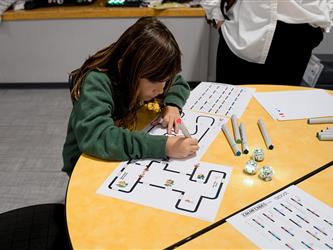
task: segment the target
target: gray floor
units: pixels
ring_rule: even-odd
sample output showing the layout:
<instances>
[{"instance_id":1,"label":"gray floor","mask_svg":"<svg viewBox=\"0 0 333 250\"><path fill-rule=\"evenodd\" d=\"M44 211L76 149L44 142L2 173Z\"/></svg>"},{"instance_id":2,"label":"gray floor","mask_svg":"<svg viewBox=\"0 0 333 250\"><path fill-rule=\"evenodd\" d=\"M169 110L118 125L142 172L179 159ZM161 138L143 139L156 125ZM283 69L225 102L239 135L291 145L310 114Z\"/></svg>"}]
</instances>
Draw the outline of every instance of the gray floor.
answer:
<instances>
[{"instance_id":1,"label":"gray floor","mask_svg":"<svg viewBox=\"0 0 333 250\"><path fill-rule=\"evenodd\" d=\"M61 171L62 163L61 153L66 133L67 123L68 117L72 106L69 95L69 89L0 89L0 213L24 206L46 203L63 203L65 199L65 195L68 181L67 175Z\"/></svg>"}]
</instances>

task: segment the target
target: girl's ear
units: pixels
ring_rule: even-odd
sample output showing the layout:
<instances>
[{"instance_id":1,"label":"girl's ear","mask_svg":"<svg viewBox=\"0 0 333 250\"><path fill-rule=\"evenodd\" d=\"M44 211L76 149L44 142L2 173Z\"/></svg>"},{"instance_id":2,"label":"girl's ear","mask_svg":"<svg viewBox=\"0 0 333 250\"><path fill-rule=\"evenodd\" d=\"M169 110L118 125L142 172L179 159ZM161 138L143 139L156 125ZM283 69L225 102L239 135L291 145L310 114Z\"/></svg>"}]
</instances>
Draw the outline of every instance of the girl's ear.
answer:
<instances>
[{"instance_id":1,"label":"girl's ear","mask_svg":"<svg viewBox=\"0 0 333 250\"><path fill-rule=\"evenodd\" d=\"M118 63L117 67L118 65L118 72L120 73L122 65L123 59L119 59Z\"/></svg>"}]
</instances>

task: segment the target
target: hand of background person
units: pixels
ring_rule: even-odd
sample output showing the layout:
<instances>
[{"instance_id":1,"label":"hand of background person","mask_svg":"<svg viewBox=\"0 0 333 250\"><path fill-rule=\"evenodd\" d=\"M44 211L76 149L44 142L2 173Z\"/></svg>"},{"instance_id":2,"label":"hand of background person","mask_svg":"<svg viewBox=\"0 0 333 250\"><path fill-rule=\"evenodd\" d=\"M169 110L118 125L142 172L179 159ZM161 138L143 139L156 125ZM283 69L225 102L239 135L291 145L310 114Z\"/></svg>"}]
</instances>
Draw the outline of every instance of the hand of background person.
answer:
<instances>
[{"instance_id":1,"label":"hand of background person","mask_svg":"<svg viewBox=\"0 0 333 250\"><path fill-rule=\"evenodd\" d=\"M224 20L218 20L212 19L208 19L206 15L205 14L205 18L207 22L210 26L212 26L217 29L220 29L222 25L224 22Z\"/></svg>"},{"instance_id":2,"label":"hand of background person","mask_svg":"<svg viewBox=\"0 0 333 250\"><path fill-rule=\"evenodd\" d=\"M185 158L192 155L196 153L196 152L199 148L198 142L196 139L177 136L171 136L167 138L166 149L166 155L171 158L176 158L178 159Z\"/></svg>"},{"instance_id":3,"label":"hand of background person","mask_svg":"<svg viewBox=\"0 0 333 250\"><path fill-rule=\"evenodd\" d=\"M221 21L216 21L216 23L215 27L218 31L219 30L224 22L223 20L219 20Z\"/></svg>"},{"instance_id":4,"label":"hand of background person","mask_svg":"<svg viewBox=\"0 0 333 250\"><path fill-rule=\"evenodd\" d=\"M176 134L179 132L179 127L176 121L179 117L180 118L179 110L177 107L171 106L166 106L163 110L161 115L156 119L152 122L152 125L156 125L159 123L163 126L161 127L167 128L167 132L168 134L172 134L172 128Z\"/></svg>"}]
</instances>

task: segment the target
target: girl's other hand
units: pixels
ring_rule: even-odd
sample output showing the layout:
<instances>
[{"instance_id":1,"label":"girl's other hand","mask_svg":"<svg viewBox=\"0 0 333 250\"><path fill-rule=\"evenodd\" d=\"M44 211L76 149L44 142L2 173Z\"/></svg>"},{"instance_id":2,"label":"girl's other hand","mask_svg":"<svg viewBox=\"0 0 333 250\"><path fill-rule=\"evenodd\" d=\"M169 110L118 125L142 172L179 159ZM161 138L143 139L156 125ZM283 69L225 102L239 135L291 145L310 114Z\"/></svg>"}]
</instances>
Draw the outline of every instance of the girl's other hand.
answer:
<instances>
[{"instance_id":1,"label":"girl's other hand","mask_svg":"<svg viewBox=\"0 0 333 250\"><path fill-rule=\"evenodd\" d=\"M180 118L179 110L177 107L171 106L166 106L163 110L162 114L161 115L162 120L161 125L166 128L167 128L167 132L168 134L172 134L172 130L173 128L176 135L179 131L179 127L176 121L179 117Z\"/></svg>"},{"instance_id":2,"label":"girl's other hand","mask_svg":"<svg viewBox=\"0 0 333 250\"><path fill-rule=\"evenodd\" d=\"M171 136L167 138L166 149L166 153L168 157L173 158L182 159L180 158L185 158L192 155L196 153L196 152L199 148L198 142L196 139L177 136Z\"/></svg>"}]
</instances>

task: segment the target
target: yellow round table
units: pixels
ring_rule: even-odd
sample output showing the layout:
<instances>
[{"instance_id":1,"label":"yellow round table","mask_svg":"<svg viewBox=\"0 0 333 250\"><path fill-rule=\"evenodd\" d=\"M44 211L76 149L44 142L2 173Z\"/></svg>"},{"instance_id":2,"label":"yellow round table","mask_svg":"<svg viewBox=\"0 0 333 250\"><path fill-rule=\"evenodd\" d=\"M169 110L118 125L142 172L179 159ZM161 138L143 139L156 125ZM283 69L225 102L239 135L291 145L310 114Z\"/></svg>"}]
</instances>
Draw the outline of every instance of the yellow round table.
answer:
<instances>
[{"instance_id":1,"label":"yellow round table","mask_svg":"<svg viewBox=\"0 0 333 250\"><path fill-rule=\"evenodd\" d=\"M117 166L120 162L107 162L86 155L82 155L76 165L69 182L66 199L66 212L67 222L70 238L74 249L159 249L168 247L210 225L212 223L193 218L105 196L97 195L96 191ZM313 125L308 125L306 120L281 121L273 120L256 99L252 98L239 122L244 122L247 128L247 135L250 149L256 147L263 148L265 152L265 160L261 165L269 165L274 168L275 174L272 181L264 182L256 176L250 176L243 173L243 166L250 156L243 154L239 157L235 157L222 132L218 135L201 160L209 162L233 167L231 178L227 187L216 218L217 221L230 215L333 160L333 141L319 141L316 137L316 132L328 126L323 124ZM256 248L256 246L239 233L227 223L224 224L181 246L188 249ZM322 174L324 178L313 179L313 184L306 191L313 192L315 197L320 190L324 190L332 178L333 171L329 171L330 179ZM269 85L247 85L243 87L255 87L257 92L306 89L301 87ZM263 139L257 124L259 118L263 119L274 146L274 150L267 150ZM325 200L332 206L333 202L333 196L326 194ZM231 122L228 121L227 125L232 132ZM328 190L333 190L331 185Z\"/></svg>"}]
</instances>

